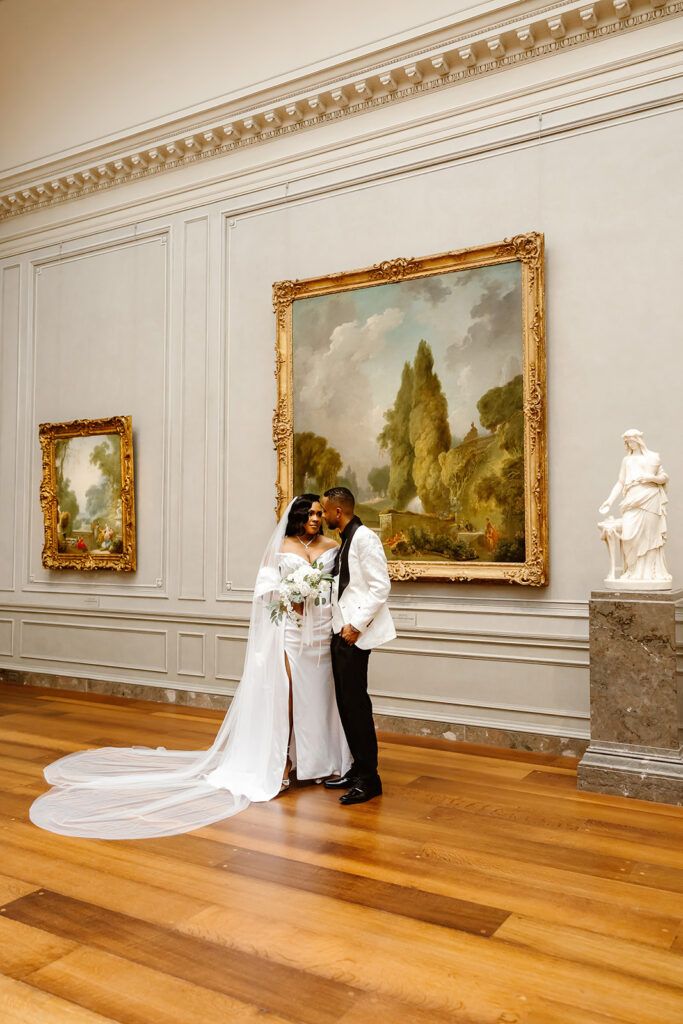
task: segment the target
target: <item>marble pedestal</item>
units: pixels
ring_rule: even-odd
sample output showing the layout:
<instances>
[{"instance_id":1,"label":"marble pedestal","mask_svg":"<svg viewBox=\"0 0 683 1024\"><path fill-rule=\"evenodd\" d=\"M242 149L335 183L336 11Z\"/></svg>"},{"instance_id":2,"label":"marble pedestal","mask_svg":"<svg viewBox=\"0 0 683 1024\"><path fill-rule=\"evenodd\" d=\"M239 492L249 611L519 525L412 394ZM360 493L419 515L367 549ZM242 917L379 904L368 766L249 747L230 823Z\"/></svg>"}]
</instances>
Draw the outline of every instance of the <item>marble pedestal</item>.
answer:
<instances>
[{"instance_id":1,"label":"marble pedestal","mask_svg":"<svg viewBox=\"0 0 683 1024\"><path fill-rule=\"evenodd\" d=\"M683 749L681 745L682 697L676 663L675 609L683 607L683 590L664 592L638 592L594 591L589 606L591 742L578 767L578 789L683 805Z\"/></svg>"}]
</instances>

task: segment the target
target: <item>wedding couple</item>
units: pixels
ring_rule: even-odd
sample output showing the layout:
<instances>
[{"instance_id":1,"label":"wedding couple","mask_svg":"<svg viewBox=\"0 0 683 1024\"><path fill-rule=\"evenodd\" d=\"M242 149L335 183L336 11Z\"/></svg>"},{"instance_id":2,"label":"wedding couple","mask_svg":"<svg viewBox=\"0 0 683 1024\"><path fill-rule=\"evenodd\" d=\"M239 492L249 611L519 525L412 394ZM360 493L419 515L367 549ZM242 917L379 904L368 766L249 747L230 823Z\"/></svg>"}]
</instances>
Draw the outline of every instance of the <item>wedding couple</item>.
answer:
<instances>
[{"instance_id":1,"label":"wedding couple","mask_svg":"<svg viewBox=\"0 0 683 1024\"><path fill-rule=\"evenodd\" d=\"M387 603L390 587L386 560L380 539L355 516L352 492L340 487L327 491L321 501L316 494L300 495L290 503L268 543L256 579L243 676L213 745L206 752L113 747L74 752L46 767L45 776L53 788L34 801L29 814L35 825L60 834L94 838L142 838L187 832L231 816L254 802L270 800L288 787L290 770L296 770L298 779L325 779L325 787L344 791L339 801L346 805L368 801L383 791L377 769L377 744L366 680L370 650L396 637ZM273 615L274 598L279 599L282 581L300 566L315 563L332 576L330 601L307 597L280 618ZM342 534L340 547L321 533L323 519Z\"/></svg>"}]
</instances>

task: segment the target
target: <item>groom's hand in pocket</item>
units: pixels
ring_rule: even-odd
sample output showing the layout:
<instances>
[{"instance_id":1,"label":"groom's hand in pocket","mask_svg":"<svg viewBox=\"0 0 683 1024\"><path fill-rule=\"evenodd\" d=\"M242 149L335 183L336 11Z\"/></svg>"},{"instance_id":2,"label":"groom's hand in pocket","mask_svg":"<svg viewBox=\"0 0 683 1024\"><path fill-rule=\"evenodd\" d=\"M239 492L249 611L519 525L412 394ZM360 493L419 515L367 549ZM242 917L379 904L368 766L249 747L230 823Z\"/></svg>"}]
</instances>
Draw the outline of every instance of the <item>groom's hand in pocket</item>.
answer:
<instances>
[{"instance_id":1,"label":"groom's hand in pocket","mask_svg":"<svg viewBox=\"0 0 683 1024\"><path fill-rule=\"evenodd\" d=\"M341 632L341 636L349 645L354 645L360 635L360 630L355 629L352 625L348 624L343 626Z\"/></svg>"}]
</instances>

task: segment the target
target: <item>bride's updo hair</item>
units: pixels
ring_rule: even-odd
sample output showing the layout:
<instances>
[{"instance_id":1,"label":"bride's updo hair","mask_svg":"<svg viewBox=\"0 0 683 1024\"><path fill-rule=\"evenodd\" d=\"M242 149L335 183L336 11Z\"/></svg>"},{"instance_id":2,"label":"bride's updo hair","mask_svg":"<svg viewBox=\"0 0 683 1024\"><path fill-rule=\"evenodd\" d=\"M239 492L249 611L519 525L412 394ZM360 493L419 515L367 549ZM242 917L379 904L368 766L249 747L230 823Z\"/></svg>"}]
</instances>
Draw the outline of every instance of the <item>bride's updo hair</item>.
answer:
<instances>
[{"instance_id":1,"label":"bride's updo hair","mask_svg":"<svg viewBox=\"0 0 683 1024\"><path fill-rule=\"evenodd\" d=\"M310 510L314 502L320 502L320 496L312 493L306 493L296 497L290 510L285 530L285 536L296 536L302 532L308 520ZM320 531L322 533L322 525Z\"/></svg>"}]
</instances>

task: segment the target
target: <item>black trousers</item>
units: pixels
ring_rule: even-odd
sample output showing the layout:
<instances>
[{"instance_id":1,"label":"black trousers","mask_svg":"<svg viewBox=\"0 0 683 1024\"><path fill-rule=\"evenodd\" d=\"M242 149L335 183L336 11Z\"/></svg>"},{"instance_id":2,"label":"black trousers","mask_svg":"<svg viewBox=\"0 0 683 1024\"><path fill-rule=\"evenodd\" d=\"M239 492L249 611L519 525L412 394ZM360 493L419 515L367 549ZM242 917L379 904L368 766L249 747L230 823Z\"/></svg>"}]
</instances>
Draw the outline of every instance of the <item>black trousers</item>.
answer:
<instances>
[{"instance_id":1,"label":"black trousers","mask_svg":"<svg viewBox=\"0 0 683 1024\"><path fill-rule=\"evenodd\" d=\"M336 698L342 724L353 759L353 770L358 777L364 780L371 780L377 777L378 747L372 712L372 706L368 691L368 664L370 652L349 644L338 634L334 634L331 641L331 652Z\"/></svg>"}]
</instances>

